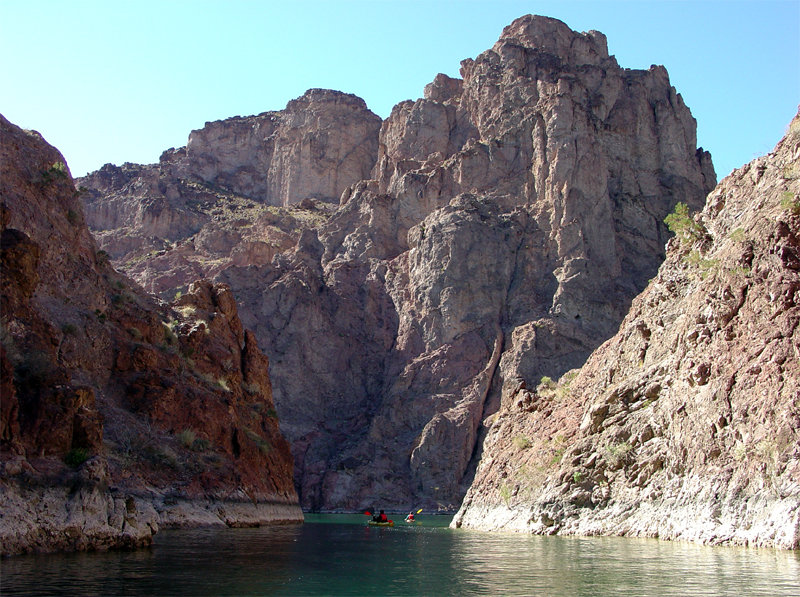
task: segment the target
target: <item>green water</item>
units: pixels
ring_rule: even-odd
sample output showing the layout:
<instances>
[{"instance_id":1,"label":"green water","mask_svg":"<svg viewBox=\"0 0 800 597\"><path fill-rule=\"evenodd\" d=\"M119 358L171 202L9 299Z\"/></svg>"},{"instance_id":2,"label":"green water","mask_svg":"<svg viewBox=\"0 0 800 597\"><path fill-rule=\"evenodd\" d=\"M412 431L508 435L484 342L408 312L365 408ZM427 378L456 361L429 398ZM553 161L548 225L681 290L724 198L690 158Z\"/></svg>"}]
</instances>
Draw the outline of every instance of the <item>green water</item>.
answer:
<instances>
[{"instance_id":1,"label":"green water","mask_svg":"<svg viewBox=\"0 0 800 597\"><path fill-rule=\"evenodd\" d=\"M353 515L308 515L306 525L242 529L162 531L151 548L129 551L20 556L0 561L0 594L5 595L91 595L202 596L262 595L313 596L422 595L652 596L730 595L738 597L762 595L800 595L800 554L767 549L711 548L692 544L615 538L542 537L446 529L450 517L419 516L420 523L410 526L400 522L393 528L367 527L366 517Z\"/></svg>"}]
</instances>

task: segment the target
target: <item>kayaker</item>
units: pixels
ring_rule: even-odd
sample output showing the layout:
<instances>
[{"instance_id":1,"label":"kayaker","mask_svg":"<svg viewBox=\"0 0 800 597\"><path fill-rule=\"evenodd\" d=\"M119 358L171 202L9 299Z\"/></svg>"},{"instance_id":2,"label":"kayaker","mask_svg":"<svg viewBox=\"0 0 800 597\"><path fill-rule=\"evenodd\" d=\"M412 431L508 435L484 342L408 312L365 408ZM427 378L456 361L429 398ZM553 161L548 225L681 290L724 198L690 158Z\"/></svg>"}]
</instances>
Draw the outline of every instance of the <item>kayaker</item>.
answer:
<instances>
[{"instance_id":1,"label":"kayaker","mask_svg":"<svg viewBox=\"0 0 800 597\"><path fill-rule=\"evenodd\" d=\"M388 518L385 513L383 509L381 509L379 515L373 517L373 521L383 523L388 522Z\"/></svg>"},{"instance_id":2,"label":"kayaker","mask_svg":"<svg viewBox=\"0 0 800 597\"><path fill-rule=\"evenodd\" d=\"M405 521L408 522L415 522L414 512L410 512L406 518Z\"/></svg>"}]
</instances>

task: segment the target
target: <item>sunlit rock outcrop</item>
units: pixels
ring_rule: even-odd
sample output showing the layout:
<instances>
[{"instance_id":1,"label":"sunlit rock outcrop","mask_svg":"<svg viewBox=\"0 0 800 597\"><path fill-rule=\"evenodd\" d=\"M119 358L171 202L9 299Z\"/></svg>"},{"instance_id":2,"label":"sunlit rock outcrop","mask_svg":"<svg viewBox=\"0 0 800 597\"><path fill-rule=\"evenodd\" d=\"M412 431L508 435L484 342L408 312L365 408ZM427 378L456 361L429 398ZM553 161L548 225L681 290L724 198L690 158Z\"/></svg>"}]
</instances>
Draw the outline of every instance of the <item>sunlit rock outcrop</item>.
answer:
<instances>
[{"instance_id":1,"label":"sunlit rock outcrop","mask_svg":"<svg viewBox=\"0 0 800 597\"><path fill-rule=\"evenodd\" d=\"M709 196L704 210L694 217L678 212L670 220L678 236L669 242L666 262L633 305L617 334L601 346L581 369L553 382L514 388L493 420L477 476L454 522L455 526L552 534L609 534L800 549L800 337L800 117L796 117L773 152L731 173Z\"/></svg>"}]
</instances>

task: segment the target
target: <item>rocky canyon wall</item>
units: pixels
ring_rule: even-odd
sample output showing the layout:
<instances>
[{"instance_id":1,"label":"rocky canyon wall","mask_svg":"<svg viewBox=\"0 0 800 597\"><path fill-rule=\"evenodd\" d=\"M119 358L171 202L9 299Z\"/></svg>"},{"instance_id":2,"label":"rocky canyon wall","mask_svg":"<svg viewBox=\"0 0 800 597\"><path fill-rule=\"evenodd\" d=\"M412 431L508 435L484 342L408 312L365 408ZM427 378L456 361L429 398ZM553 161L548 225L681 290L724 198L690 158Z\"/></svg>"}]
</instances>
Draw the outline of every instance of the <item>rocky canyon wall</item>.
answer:
<instances>
[{"instance_id":1,"label":"rocky canyon wall","mask_svg":"<svg viewBox=\"0 0 800 597\"><path fill-rule=\"evenodd\" d=\"M2 312L0 453L0 552L4 554L63 549L87 549L148 544L159 526L216 525L250 525L303 520L293 483L290 447L279 431L265 356L260 352L254 335L242 327L230 288L199 281L171 305L160 301L111 267L107 253L99 250L86 225L80 200L63 156L35 132L22 130L0 116L0 167Z\"/></svg>"},{"instance_id":2,"label":"rocky canyon wall","mask_svg":"<svg viewBox=\"0 0 800 597\"><path fill-rule=\"evenodd\" d=\"M493 420L476 478L454 522L454 526L551 534L609 534L800 549L800 382L800 115L773 152L731 173L709 196L705 208L695 217L677 214L670 221L678 236L669 242L666 263L633 304L618 333L595 352L582 369L555 382L514 388Z\"/></svg>"},{"instance_id":3,"label":"rocky canyon wall","mask_svg":"<svg viewBox=\"0 0 800 597\"><path fill-rule=\"evenodd\" d=\"M555 19L527 16L508 26L492 49L462 64L460 80L438 75L419 100L399 103L383 124L360 104L325 132L332 148L342 147L336 135L376 150L362 153L369 176L351 169L337 209L320 200L335 196L309 182L284 188L301 189L294 199L276 200L270 185L292 180L293 172L325 173L333 166L321 144L305 144L329 118L318 113L314 119L292 111L314 109L314 91L269 117L297 125L269 129L269 152L242 133L250 119L230 119L193 133L188 147L166 153L159 166L111 166L80 180L93 230L114 261L149 288L168 294L191 279L184 269L199 263L232 289L244 325L254 330L261 348L268 354L276 408L295 457L295 478L304 508L353 510L366 507L456 509L461 502L480 458L486 420L519 388L579 367L593 350L616 332L632 301L659 269L669 233L663 221L679 201L697 210L716 182L709 155L696 147L695 121L660 65L645 71L620 68L599 32L577 33ZM186 210L184 240L176 242L136 219L145 213L168 213L167 204ZM205 237L219 239L217 253L201 252ZM266 204L296 201L297 207L278 213ZM243 245L274 247L250 259ZM194 153L226 156L202 161ZM269 166L253 166L270 154Z\"/></svg>"},{"instance_id":4,"label":"rocky canyon wall","mask_svg":"<svg viewBox=\"0 0 800 597\"><path fill-rule=\"evenodd\" d=\"M363 100L349 94L312 88L281 111L206 123L205 127L191 133L186 147L164 151L157 165L122 164L121 168L110 164L79 180L87 222L102 249L110 254L116 266L136 279L147 290L169 298L198 278L211 277L229 265L268 265L275 254L295 245L298 230L322 223L348 186L368 176L377 158L380 118L368 110Z\"/></svg>"}]
</instances>

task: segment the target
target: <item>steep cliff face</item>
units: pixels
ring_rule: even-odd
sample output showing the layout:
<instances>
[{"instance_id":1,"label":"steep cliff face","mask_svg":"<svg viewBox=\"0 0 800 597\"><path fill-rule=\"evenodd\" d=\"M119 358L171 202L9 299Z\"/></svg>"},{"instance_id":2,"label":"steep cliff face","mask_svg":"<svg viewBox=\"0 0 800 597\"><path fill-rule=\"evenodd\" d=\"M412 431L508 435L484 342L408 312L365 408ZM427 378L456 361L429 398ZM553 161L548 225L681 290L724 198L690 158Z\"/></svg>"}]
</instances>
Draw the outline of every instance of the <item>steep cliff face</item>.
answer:
<instances>
[{"instance_id":1,"label":"steep cliff face","mask_svg":"<svg viewBox=\"0 0 800 597\"><path fill-rule=\"evenodd\" d=\"M796 117L774 152L734 172L710 194L704 210L694 218L678 215L671 220L678 236L670 241L666 262L644 292L634 302L617 335L600 347L577 375L570 374L558 383L515 389L493 421L477 476L454 522L456 526L553 534L614 534L798 549L800 542L800 366L798 327L800 308L800 118Z\"/></svg>"},{"instance_id":2,"label":"steep cliff face","mask_svg":"<svg viewBox=\"0 0 800 597\"><path fill-rule=\"evenodd\" d=\"M483 418L497 409L501 393L527 379L531 384L543 375L557 376L582 363L594 347L614 333L634 296L659 267L667 234L663 219L680 199L697 208L715 182L709 156L695 148L695 123L660 66L646 71L621 70L607 52L602 34L578 34L553 19L526 16L507 28L494 48L462 66L463 81L439 75L420 100L398 104L381 128L379 158L370 180L359 182L343 195L343 204L302 253L260 270L229 268L220 275L239 297L246 322L274 346L272 372L285 432L293 443L302 503L311 508L357 508L373 502L448 508L459 503L479 451Z\"/></svg>"},{"instance_id":3,"label":"steep cliff face","mask_svg":"<svg viewBox=\"0 0 800 597\"><path fill-rule=\"evenodd\" d=\"M79 180L87 221L102 249L110 253L115 265L136 279L146 290L170 297L199 277L211 277L229 265L257 265L269 263L275 254L294 246L299 230L321 223L348 185L367 177L377 158L380 118L368 110L363 100L352 95L314 88L279 111L206 123L204 128L191 133L186 147L165 151L158 165L109 165Z\"/></svg>"},{"instance_id":4,"label":"steep cliff face","mask_svg":"<svg viewBox=\"0 0 800 597\"><path fill-rule=\"evenodd\" d=\"M187 293L171 305L162 303L110 267L107 254L98 250L86 226L77 193L63 157L36 133L22 130L0 117L2 228L2 315L0 451L0 541L3 555L33 550L80 549L148 543L159 525L202 524L254 524L273 521L302 520L292 480L292 461L288 443L281 436L272 400L267 358L257 349L255 337L242 329L230 288L205 282L193 284Z\"/></svg>"},{"instance_id":5,"label":"steep cliff face","mask_svg":"<svg viewBox=\"0 0 800 597\"><path fill-rule=\"evenodd\" d=\"M499 408L502 396L545 375L556 377L582 364L594 348L615 333L634 296L643 290L663 259L668 232L662 220L680 200L697 210L716 182L709 155L696 147L695 122L661 66L635 72L618 67L601 33L576 33L557 20L528 16L513 22L492 49L462 64L462 80L438 75L419 100L399 103L381 126L371 174L343 191L339 209L300 231L295 246L266 262L221 267L216 279L231 285L245 326L252 328L271 361L271 375L283 432L292 443L297 483L304 508L357 509L377 503L397 507L457 508L480 456L485 419Z\"/></svg>"}]
</instances>

